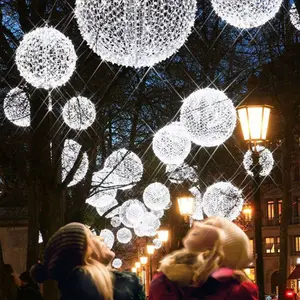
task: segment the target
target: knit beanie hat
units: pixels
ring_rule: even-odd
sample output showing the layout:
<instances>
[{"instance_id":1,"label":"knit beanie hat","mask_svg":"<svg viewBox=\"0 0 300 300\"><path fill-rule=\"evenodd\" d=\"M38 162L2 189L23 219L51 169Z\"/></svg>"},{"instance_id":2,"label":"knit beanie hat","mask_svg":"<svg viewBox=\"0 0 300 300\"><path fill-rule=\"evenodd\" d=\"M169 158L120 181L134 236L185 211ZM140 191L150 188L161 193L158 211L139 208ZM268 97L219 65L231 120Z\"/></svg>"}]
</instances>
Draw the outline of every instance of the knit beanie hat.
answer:
<instances>
[{"instance_id":1,"label":"knit beanie hat","mask_svg":"<svg viewBox=\"0 0 300 300\"><path fill-rule=\"evenodd\" d=\"M47 244L44 254L44 264L37 264L32 267L30 271L31 275L36 282L42 283L49 279L60 281L66 278L66 277L75 267L83 265L87 247L86 227L82 224L78 223L71 223L60 228L50 239Z\"/></svg>"},{"instance_id":2,"label":"knit beanie hat","mask_svg":"<svg viewBox=\"0 0 300 300\"><path fill-rule=\"evenodd\" d=\"M252 259L252 251L249 238L236 224L224 218L218 217L210 217L201 222L195 222L191 229L184 238L183 243L186 249L193 252L201 252L210 249L212 249L216 241L219 240L221 244L224 255L222 266L232 269L242 269L248 266Z\"/></svg>"}]
</instances>

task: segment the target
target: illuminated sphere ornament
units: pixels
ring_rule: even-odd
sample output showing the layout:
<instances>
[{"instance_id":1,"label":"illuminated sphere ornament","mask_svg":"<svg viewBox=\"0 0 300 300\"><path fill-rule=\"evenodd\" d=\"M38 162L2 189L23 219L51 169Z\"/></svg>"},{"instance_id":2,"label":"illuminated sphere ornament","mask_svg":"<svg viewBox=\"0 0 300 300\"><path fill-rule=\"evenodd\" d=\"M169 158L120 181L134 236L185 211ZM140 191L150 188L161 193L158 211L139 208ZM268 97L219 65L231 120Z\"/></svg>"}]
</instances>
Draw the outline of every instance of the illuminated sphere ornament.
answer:
<instances>
[{"instance_id":1,"label":"illuminated sphere ornament","mask_svg":"<svg viewBox=\"0 0 300 300\"><path fill-rule=\"evenodd\" d=\"M120 211L120 208L122 207L119 206L117 207L107 214L105 217L108 218L108 219L116 216L119 215Z\"/></svg>"},{"instance_id":2,"label":"illuminated sphere ornament","mask_svg":"<svg viewBox=\"0 0 300 300\"><path fill-rule=\"evenodd\" d=\"M300 30L300 17L297 9L294 3L293 3L290 10L290 18L291 22L296 29L299 30Z\"/></svg>"},{"instance_id":3,"label":"illuminated sphere ornament","mask_svg":"<svg viewBox=\"0 0 300 300\"><path fill-rule=\"evenodd\" d=\"M164 216L164 210L159 210L157 211L151 211L151 213L153 213L156 217L160 219L161 218Z\"/></svg>"},{"instance_id":4,"label":"illuminated sphere ornament","mask_svg":"<svg viewBox=\"0 0 300 300\"><path fill-rule=\"evenodd\" d=\"M111 219L111 226L114 227L119 227L121 225L121 221L119 217L115 216Z\"/></svg>"},{"instance_id":5,"label":"illuminated sphere ornament","mask_svg":"<svg viewBox=\"0 0 300 300\"><path fill-rule=\"evenodd\" d=\"M174 54L185 42L190 33L195 20L196 10L196 0L166 0L156 1L138 0L132 1L122 0L118 1L112 0L76 0L75 14L81 34L92 50L96 53L104 60L120 65L133 67L137 68L141 67L152 66L159 62L164 60Z\"/></svg>"},{"instance_id":6,"label":"illuminated sphere ornament","mask_svg":"<svg viewBox=\"0 0 300 300\"><path fill-rule=\"evenodd\" d=\"M79 96L72 98L67 102L63 108L63 113L62 113L64 121L69 127L75 130L85 130L93 124L95 120L96 116L96 109L94 103L88 99L84 97Z\"/></svg>"},{"instance_id":7,"label":"illuminated sphere ornament","mask_svg":"<svg viewBox=\"0 0 300 300\"><path fill-rule=\"evenodd\" d=\"M102 229L100 233L100 238L101 236L104 240L104 242L109 249L112 249L113 245L115 241L115 237L112 231L111 231L107 229Z\"/></svg>"},{"instance_id":8,"label":"illuminated sphere ornament","mask_svg":"<svg viewBox=\"0 0 300 300\"><path fill-rule=\"evenodd\" d=\"M166 172L168 176L168 179L173 183L180 184L184 182L186 180L188 180L192 182L197 182L198 180L198 176L196 171L194 167L190 167L188 164L184 163L180 165L174 165L174 164L166 166Z\"/></svg>"},{"instance_id":9,"label":"illuminated sphere ornament","mask_svg":"<svg viewBox=\"0 0 300 300\"><path fill-rule=\"evenodd\" d=\"M14 124L21 127L26 127L30 126L30 103L26 94L22 89L18 88L14 88L5 97L3 105L4 113L7 119Z\"/></svg>"},{"instance_id":10,"label":"illuminated sphere ornament","mask_svg":"<svg viewBox=\"0 0 300 300\"><path fill-rule=\"evenodd\" d=\"M143 193L143 200L146 206L150 209L154 211L165 210L170 201L170 193L168 188L164 185L158 182L156 182L147 186Z\"/></svg>"},{"instance_id":11,"label":"illuminated sphere ornament","mask_svg":"<svg viewBox=\"0 0 300 300\"><path fill-rule=\"evenodd\" d=\"M99 215L102 216L108 211L112 209L113 208L118 205L118 203L116 199L113 199L113 202L109 202L109 203L103 206L96 206L96 210ZM107 215L106 217L108 218Z\"/></svg>"},{"instance_id":12,"label":"illuminated sphere ornament","mask_svg":"<svg viewBox=\"0 0 300 300\"><path fill-rule=\"evenodd\" d=\"M191 216L192 219L195 220L199 221L203 220L204 216L203 215L203 205L202 196L200 191L198 187L193 187L188 190L193 194L193 195L195 198L195 209L192 215Z\"/></svg>"},{"instance_id":13,"label":"illuminated sphere ornament","mask_svg":"<svg viewBox=\"0 0 300 300\"><path fill-rule=\"evenodd\" d=\"M260 176L264 177L268 176L271 172L273 168L274 164L274 159L271 151L262 146L257 145L256 148L259 154L259 164L261 168L260 175ZM253 151L249 150L245 153L244 157L243 162L244 167L248 174L252 176L254 175L252 171L251 170L253 167Z\"/></svg>"},{"instance_id":14,"label":"illuminated sphere ornament","mask_svg":"<svg viewBox=\"0 0 300 300\"><path fill-rule=\"evenodd\" d=\"M185 99L181 108L180 119L182 123L186 128L190 134L192 141L196 144L205 147L215 147L225 142L232 134L235 128L237 118L235 109L232 101L226 96L224 92L215 89L205 88L192 93L189 97Z\"/></svg>"},{"instance_id":15,"label":"illuminated sphere ornament","mask_svg":"<svg viewBox=\"0 0 300 300\"><path fill-rule=\"evenodd\" d=\"M141 220L146 212L146 208L142 202L136 199L132 199L125 201L122 205L120 209L120 218L122 223L127 227L132 228L141 221Z\"/></svg>"},{"instance_id":16,"label":"illuminated sphere ornament","mask_svg":"<svg viewBox=\"0 0 300 300\"><path fill-rule=\"evenodd\" d=\"M191 149L191 141L188 133L184 126L179 122L174 122L168 125L167 125L159 130L154 136L152 144L153 149L154 153L163 163L168 164L181 164L189 154Z\"/></svg>"},{"instance_id":17,"label":"illuminated sphere ornament","mask_svg":"<svg viewBox=\"0 0 300 300\"><path fill-rule=\"evenodd\" d=\"M279 10L282 4L282 0L211 0L212 5L214 10L218 16L231 25L240 28L244 29L262 26L263 25L274 17Z\"/></svg>"},{"instance_id":18,"label":"illuminated sphere ornament","mask_svg":"<svg viewBox=\"0 0 300 300\"><path fill-rule=\"evenodd\" d=\"M205 213L208 217L213 216L218 216L226 218L230 220L233 220L237 218L242 210L244 201L242 195L242 191L240 190L229 182L218 182L208 187L203 197L203 209Z\"/></svg>"},{"instance_id":19,"label":"illuminated sphere ornament","mask_svg":"<svg viewBox=\"0 0 300 300\"><path fill-rule=\"evenodd\" d=\"M24 35L24 37L16 51L16 64L21 76L29 83L36 88L43 88L47 90L55 88L64 85L70 78L75 70L77 57L71 40L59 31L51 27L40 27Z\"/></svg>"},{"instance_id":20,"label":"illuminated sphere ornament","mask_svg":"<svg viewBox=\"0 0 300 300\"><path fill-rule=\"evenodd\" d=\"M122 267L122 260L118 258L115 258L112 262L112 267L116 269L118 269Z\"/></svg>"},{"instance_id":21,"label":"illuminated sphere ornament","mask_svg":"<svg viewBox=\"0 0 300 300\"><path fill-rule=\"evenodd\" d=\"M158 239L154 239L153 242L154 248L156 249L160 249L162 246L162 241Z\"/></svg>"},{"instance_id":22,"label":"illuminated sphere ornament","mask_svg":"<svg viewBox=\"0 0 300 300\"><path fill-rule=\"evenodd\" d=\"M126 244L130 242L132 238L132 234L130 230L127 228L122 228L118 230L117 235L117 240L121 243Z\"/></svg>"},{"instance_id":23,"label":"illuminated sphere ornament","mask_svg":"<svg viewBox=\"0 0 300 300\"><path fill-rule=\"evenodd\" d=\"M121 187L124 186L133 185L140 181L142 177L143 173L143 165L141 159L133 152L123 148L115 151L110 155L106 158L104 165L105 168L109 168L113 170L112 173L115 177Z\"/></svg>"},{"instance_id":24,"label":"illuminated sphere ornament","mask_svg":"<svg viewBox=\"0 0 300 300\"><path fill-rule=\"evenodd\" d=\"M66 139L64 143L64 147L62 153L61 160L62 158L62 181L64 181L66 177L69 173L73 167L76 161L82 146L78 143L75 141L71 139ZM88 170L89 164L88 156L86 152L84 152L82 156L81 162L74 175L72 180L68 185L69 187L75 185L81 181L85 176Z\"/></svg>"},{"instance_id":25,"label":"illuminated sphere ornament","mask_svg":"<svg viewBox=\"0 0 300 300\"><path fill-rule=\"evenodd\" d=\"M135 232L138 236L155 236L157 231L161 224L160 220L152 213L150 212L146 212L148 213L145 213L143 218L139 225L134 228Z\"/></svg>"}]
</instances>

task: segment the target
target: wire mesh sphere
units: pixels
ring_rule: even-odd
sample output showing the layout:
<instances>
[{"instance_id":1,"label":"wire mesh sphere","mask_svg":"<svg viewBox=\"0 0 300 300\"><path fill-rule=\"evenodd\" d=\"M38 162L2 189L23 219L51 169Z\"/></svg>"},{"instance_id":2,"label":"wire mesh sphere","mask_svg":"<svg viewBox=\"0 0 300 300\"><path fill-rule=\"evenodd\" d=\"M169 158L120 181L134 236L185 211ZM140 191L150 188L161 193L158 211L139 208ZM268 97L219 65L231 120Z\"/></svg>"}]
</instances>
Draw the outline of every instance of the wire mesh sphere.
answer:
<instances>
[{"instance_id":1,"label":"wire mesh sphere","mask_svg":"<svg viewBox=\"0 0 300 300\"><path fill-rule=\"evenodd\" d=\"M113 169L113 175L118 178L118 183L125 186L126 189L129 185L133 185L140 181L142 177L143 173L143 165L141 159L133 152L123 148L115 151L105 160L104 167Z\"/></svg>"},{"instance_id":2,"label":"wire mesh sphere","mask_svg":"<svg viewBox=\"0 0 300 300\"><path fill-rule=\"evenodd\" d=\"M76 161L82 146L78 143L75 141L71 139L66 139L64 143L64 146L61 157L62 163L62 181L64 181L66 177L72 169ZM69 187L75 185L81 181L85 176L87 172L89 167L89 163L88 156L86 152L84 152L82 156L81 162L74 175L72 180L68 185Z\"/></svg>"},{"instance_id":3,"label":"wire mesh sphere","mask_svg":"<svg viewBox=\"0 0 300 300\"><path fill-rule=\"evenodd\" d=\"M153 243L155 249L160 249L161 248L163 243L162 242L162 241L158 239L154 239L152 243Z\"/></svg>"},{"instance_id":4,"label":"wire mesh sphere","mask_svg":"<svg viewBox=\"0 0 300 300\"><path fill-rule=\"evenodd\" d=\"M165 126L155 133L152 144L154 154L160 159L160 161L166 164L181 164L189 154L191 149L191 141L188 133L184 126L179 122L174 122Z\"/></svg>"},{"instance_id":5,"label":"wire mesh sphere","mask_svg":"<svg viewBox=\"0 0 300 300\"><path fill-rule=\"evenodd\" d=\"M213 216L218 216L226 218L230 220L236 219L239 215L243 207L244 200L242 196L242 191L230 183L228 182L218 182L208 187L203 197L203 208L204 212L208 217Z\"/></svg>"},{"instance_id":6,"label":"wire mesh sphere","mask_svg":"<svg viewBox=\"0 0 300 300\"><path fill-rule=\"evenodd\" d=\"M119 217L116 216L112 218L110 222L112 227L116 227L115 228L120 226L121 225L121 221Z\"/></svg>"},{"instance_id":7,"label":"wire mesh sphere","mask_svg":"<svg viewBox=\"0 0 300 300\"><path fill-rule=\"evenodd\" d=\"M293 3L290 10L290 18L291 22L296 29L299 30L300 30L300 17L297 9L294 3Z\"/></svg>"},{"instance_id":8,"label":"wire mesh sphere","mask_svg":"<svg viewBox=\"0 0 300 300\"><path fill-rule=\"evenodd\" d=\"M98 207L96 207L96 210L99 215L102 216L107 212L113 208L114 207L118 205L118 203L116 199L114 199L113 202L111 202L108 204L104 206ZM106 218L109 218L107 215Z\"/></svg>"},{"instance_id":9,"label":"wire mesh sphere","mask_svg":"<svg viewBox=\"0 0 300 300\"><path fill-rule=\"evenodd\" d=\"M274 159L271 151L262 146L257 145L255 150L259 152L259 164L261 169L259 175L263 177L270 175L274 165ZM243 162L244 167L248 174L252 176L254 175L252 171L253 165L253 151L249 150L245 153L244 157Z\"/></svg>"},{"instance_id":10,"label":"wire mesh sphere","mask_svg":"<svg viewBox=\"0 0 300 300\"><path fill-rule=\"evenodd\" d=\"M152 213L159 219L163 217L164 215L164 210L161 210L157 211L151 211L151 213Z\"/></svg>"},{"instance_id":11,"label":"wire mesh sphere","mask_svg":"<svg viewBox=\"0 0 300 300\"><path fill-rule=\"evenodd\" d=\"M232 102L225 94L224 92L210 88L204 88L192 93L189 97L185 99L181 108L180 119L183 125L185 126L189 133L193 142L198 145L205 147L212 147L217 146L225 142L232 134L235 128L237 119L236 115L236 111Z\"/></svg>"},{"instance_id":12,"label":"wire mesh sphere","mask_svg":"<svg viewBox=\"0 0 300 300\"><path fill-rule=\"evenodd\" d=\"M100 233L100 238L101 236L104 240L104 242L109 249L112 249L113 246L115 241L115 237L112 231L111 231L107 229L102 229Z\"/></svg>"},{"instance_id":13,"label":"wire mesh sphere","mask_svg":"<svg viewBox=\"0 0 300 300\"><path fill-rule=\"evenodd\" d=\"M71 128L75 130L85 130L93 124L95 120L96 116L96 109L94 103L85 97L78 96L72 98L64 105L62 114L65 123Z\"/></svg>"},{"instance_id":14,"label":"wire mesh sphere","mask_svg":"<svg viewBox=\"0 0 300 300\"><path fill-rule=\"evenodd\" d=\"M262 26L263 25L274 17L279 10L282 4L282 0L211 0L212 5L214 10L218 16L231 25L240 28L244 29Z\"/></svg>"},{"instance_id":15,"label":"wire mesh sphere","mask_svg":"<svg viewBox=\"0 0 300 300\"><path fill-rule=\"evenodd\" d=\"M145 213L143 218L138 226L137 225L134 229L142 233L142 236L155 236L157 231L161 224L160 220L152 213L150 212L146 212L148 213Z\"/></svg>"},{"instance_id":16,"label":"wire mesh sphere","mask_svg":"<svg viewBox=\"0 0 300 300\"><path fill-rule=\"evenodd\" d=\"M176 165L172 164L166 166L166 172L168 176L169 181L173 183L180 184L184 182L186 180L188 180L192 182L197 182L198 180L198 176L196 171L194 167L190 167L188 164L184 163L180 165Z\"/></svg>"},{"instance_id":17,"label":"wire mesh sphere","mask_svg":"<svg viewBox=\"0 0 300 300\"><path fill-rule=\"evenodd\" d=\"M120 209L120 218L122 223L127 227L132 228L141 221L141 220L146 212L146 208L142 202L136 199L132 199L125 201L122 205Z\"/></svg>"},{"instance_id":18,"label":"wire mesh sphere","mask_svg":"<svg viewBox=\"0 0 300 300\"><path fill-rule=\"evenodd\" d=\"M42 27L36 29L29 33L24 35L24 37L16 51L16 64L21 76L29 83L33 86L37 88L52 89L64 85L71 77L75 70L77 57L71 40L59 31L50 27Z\"/></svg>"},{"instance_id":19,"label":"wire mesh sphere","mask_svg":"<svg viewBox=\"0 0 300 300\"><path fill-rule=\"evenodd\" d=\"M112 189L117 190L118 186L119 186L118 177L114 175L113 170L114 169L108 168L104 168L94 173L93 173L91 186L92 185L94 187L100 187L104 189Z\"/></svg>"},{"instance_id":20,"label":"wire mesh sphere","mask_svg":"<svg viewBox=\"0 0 300 300\"><path fill-rule=\"evenodd\" d=\"M150 209L154 211L165 210L170 201L170 193L168 188L164 185L158 182L156 182L147 186L143 193L143 200L146 206Z\"/></svg>"},{"instance_id":21,"label":"wire mesh sphere","mask_svg":"<svg viewBox=\"0 0 300 300\"><path fill-rule=\"evenodd\" d=\"M17 87L17 88L12 89L6 96L3 103L3 107L4 113L7 119L14 124L21 127L26 127L30 126L30 103L26 94L23 90Z\"/></svg>"},{"instance_id":22,"label":"wire mesh sphere","mask_svg":"<svg viewBox=\"0 0 300 300\"><path fill-rule=\"evenodd\" d=\"M117 207L107 214L105 217L108 218L108 219L113 217L119 215L120 211L120 206Z\"/></svg>"},{"instance_id":23,"label":"wire mesh sphere","mask_svg":"<svg viewBox=\"0 0 300 300\"><path fill-rule=\"evenodd\" d=\"M117 258L115 258L112 262L112 267L116 269L118 269L122 267L122 263L123 264L121 259Z\"/></svg>"},{"instance_id":24,"label":"wire mesh sphere","mask_svg":"<svg viewBox=\"0 0 300 300\"><path fill-rule=\"evenodd\" d=\"M120 243L125 244L129 243L130 242L132 238L132 234L131 231L127 228L122 228L118 230L117 235L117 239Z\"/></svg>"},{"instance_id":25,"label":"wire mesh sphere","mask_svg":"<svg viewBox=\"0 0 300 300\"><path fill-rule=\"evenodd\" d=\"M191 192L195 198L195 209L192 215L191 216L192 219L195 220L199 221L204 219L203 212L203 205L202 196L199 188L197 187L193 187L188 190Z\"/></svg>"},{"instance_id":26,"label":"wire mesh sphere","mask_svg":"<svg viewBox=\"0 0 300 300\"><path fill-rule=\"evenodd\" d=\"M114 0L76 0L75 14L81 34L88 44L90 48L104 60L120 65L133 67L137 68L141 67L152 66L159 62L164 60L174 54L185 42L190 33L195 20L196 12L196 0L150 0L129 1L125 0L116 1Z\"/></svg>"}]
</instances>

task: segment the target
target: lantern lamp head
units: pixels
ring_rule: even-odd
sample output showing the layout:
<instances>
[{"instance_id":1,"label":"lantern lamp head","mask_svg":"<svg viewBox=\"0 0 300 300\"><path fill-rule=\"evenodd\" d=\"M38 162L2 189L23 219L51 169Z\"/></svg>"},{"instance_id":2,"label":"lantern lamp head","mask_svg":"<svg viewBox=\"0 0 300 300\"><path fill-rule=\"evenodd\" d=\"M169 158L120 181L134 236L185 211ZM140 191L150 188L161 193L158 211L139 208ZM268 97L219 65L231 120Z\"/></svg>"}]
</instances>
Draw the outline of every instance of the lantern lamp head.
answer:
<instances>
[{"instance_id":1,"label":"lantern lamp head","mask_svg":"<svg viewBox=\"0 0 300 300\"><path fill-rule=\"evenodd\" d=\"M155 250L155 249L154 245L147 245L147 252L149 255L153 255Z\"/></svg>"},{"instance_id":2,"label":"lantern lamp head","mask_svg":"<svg viewBox=\"0 0 300 300\"><path fill-rule=\"evenodd\" d=\"M169 231L167 230L159 230L158 232L157 230L158 239L162 242L167 242L169 237Z\"/></svg>"},{"instance_id":3,"label":"lantern lamp head","mask_svg":"<svg viewBox=\"0 0 300 300\"><path fill-rule=\"evenodd\" d=\"M140 262L136 262L135 265L136 269L140 269L141 265L141 263Z\"/></svg>"},{"instance_id":4,"label":"lantern lamp head","mask_svg":"<svg viewBox=\"0 0 300 300\"><path fill-rule=\"evenodd\" d=\"M140 257L140 261L142 265L146 265L148 261L148 257L147 257L143 256L145 257Z\"/></svg>"},{"instance_id":5,"label":"lantern lamp head","mask_svg":"<svg viewBox=\"0 0 300 300\"><path fill-rule=\"evenodd\" d=\"M195 209L195 196L188 190L180 192L180 193L177 198L178 203L179 207L180 214L184 216L188 216L192 215Z\"/></svg>"}]
</instances>

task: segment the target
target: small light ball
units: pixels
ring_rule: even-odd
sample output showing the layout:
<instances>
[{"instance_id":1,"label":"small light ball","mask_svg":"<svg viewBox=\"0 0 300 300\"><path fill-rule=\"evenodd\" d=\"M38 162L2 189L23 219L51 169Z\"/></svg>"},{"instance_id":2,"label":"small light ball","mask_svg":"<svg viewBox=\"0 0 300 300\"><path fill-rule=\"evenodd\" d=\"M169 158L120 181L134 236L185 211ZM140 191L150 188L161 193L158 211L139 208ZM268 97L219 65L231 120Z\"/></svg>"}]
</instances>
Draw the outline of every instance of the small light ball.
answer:
<instances>
[{"instance_id":1,"label":"small light ball","mask_svg":"<svg viewBox=\"0 0 300 300\"><path fill-rule=\"evenodd\" d=\"M118 269L122 267L122 260L118 258L115 258L112 263L113 268Z\"/></svg>"},{"instance_id":2,"label":"small light ball","mask_svg":"<svg viewBox=\"0 0 300 300\"><path fill-rule=\"evenodd\" d=\"M235 128L237 118L236 111L232 102L225 94L224 92L210 88L204 88L192 93L189 97L185 99L181 108L180 117L181 122L185 126L189 133L193 142L198 145L205 147L215 147L225 142L232 134Z\"/></svg>"},{"instance_id":3,"label":"small light ball","mask_svg":"<svg viewBox=\"0 0 300 300\"><path fill-rule=\"evenodd\" d=\"M168 179L173 183L180 184L184 182L186 180L188 180L192 182L197 182L198 180L198 176L196 171L194 167L191 167L185 163L179 165L170 164L166 166L166 172L168 176Z\"/></svg>"},{"instance_id":4,"label":"small light ball","mask_svg":"<svg viewBox=\"0 0 300 300\"><path fill-rule=\"evenodd\" d=\"M146 209L143 203L136 199L130 199L132 200L128 200L123 203L120 209L120 217L121 221L126 227L133 228L139 222L140 222L146 212Z\"/></svg>"},{"instance_id":5,"label":"small light ball","mask_svg":"<svg viewBox=\"0 0 300 300\"><path fill-rule=\"evenodd\" d=\"M291 22L296 29L299 30L300 30L300 17L297 9L294 3L293 3L290 10L290 18Z\"/></svg>"},{"instance_id":6,"label":"small light ball","mask_svg":"<svg viewBox=\"0 0 300 300\"><path fill-rule=\"evenodd\" d=\"M119 227L121 225L121 221L119 217L115 216L111 219L111 226L117 228L115 227Z\"/></svg>"},{"instance_id":7,"label":"small light ball","mask_svg":"<svg viewBox=\"0 0 300 300\"><path fill-rule=\"evenodd\" d=\"M29 83L36 88L43 88L47 90L55 88L64 85L71 77L75 70L77 57L71 40L59 31L51 27L40 27L42 28L37 28L29 33L25 34L16 52L16 64L21 76Z\"/></svg>"},{"instance_id":8,"label":"small light ball","mask_svg":"<svg viewBox=\"0 0 300 300\"><path fill-rule=\"evenodd\" d=\"M7 119L14 124L21 127L26 127L30 126L30 103L26 94L22 89L18 88L14 88L5 97L3 105L4 113Z\"/></svg>"},{"instance_id":9,"label":"small light ball","mask_svg":"<svg viewBox=\"0 0 300 300\"><path fill-rule=\"evenodd\" d=\"M109 249L112 249L115 239L115 237L112 231L111 231L107 229L102 229L100 233L100 238L101 236L104 240L104 242Z\"/></svg>"},{"instance_id":10,"label":"small light ball","mask_svg":"<svg viewBox=\"0 0 300 300\"><path fill-rule=\"evenodd\" d=\"M130 230L127 228L122 228L118 230L117 235L117 240L121 243L126 244L130 242L132 238L132 234Z\"/></svg>"},{"instance_id":11,"label":"small light ball","mask_svg":"<svg viewBox=\"0 0 300 300\"><path fill-rule=\"evenodd\" d=\"M162 246L162 241L158 239L154 239L153 242L154 248L156 249L160 249Z\"/></svg>"},{"instance_id":12,"label":"small light ball","mask_svg":"<svg viewBox=\"0 0 300 300\"><path fill-rule=\"evenodd\" d=\"M161 223L159 219L152 213L150 212L146 212L148 213L145 213L143 218L139 225L134 228L141 236L155 236L156 234L157 229L160 227Z\"/></svg>"},{"instance_id":13,"label":"small light ball","mask_svg":"<svg viewBox=\"0 0 300 300\"><path fill-rule=\"evenodd\" d=\"M179 164L183 163L183 162L190 152L191 148L191 142L188 131L185 128L180 122L174 122L160 129L154 136L152 145L154 153L163 163L168 164Z\"/></svg>"},{"instance_id":14,"label":"small light ball","mask_svg":"<svg viewBox=\"0 0 300 300\"><path fill-rule=\"evenodd\" d=\"M168 188L164 185L158 182L157 182L149 185L148 185L144 191L143 196L143 200L146 206L150 209L154 211L165 210L168 205L170 201L170 193Z\"/></svg>"},{"instance_id":15,"label":"small light ball","mask_svg":"<svg viewBox=\"0 0 300 300\"><path fill-rule=\"evenodd\" d=\"M95 120L96 116L96 109L94 103L88 99L84 97L79 96L71 98L64 106L62 114L65 123L71 128L75 130L85 130L93 124Z\"/></svg>"}]
</instances>

